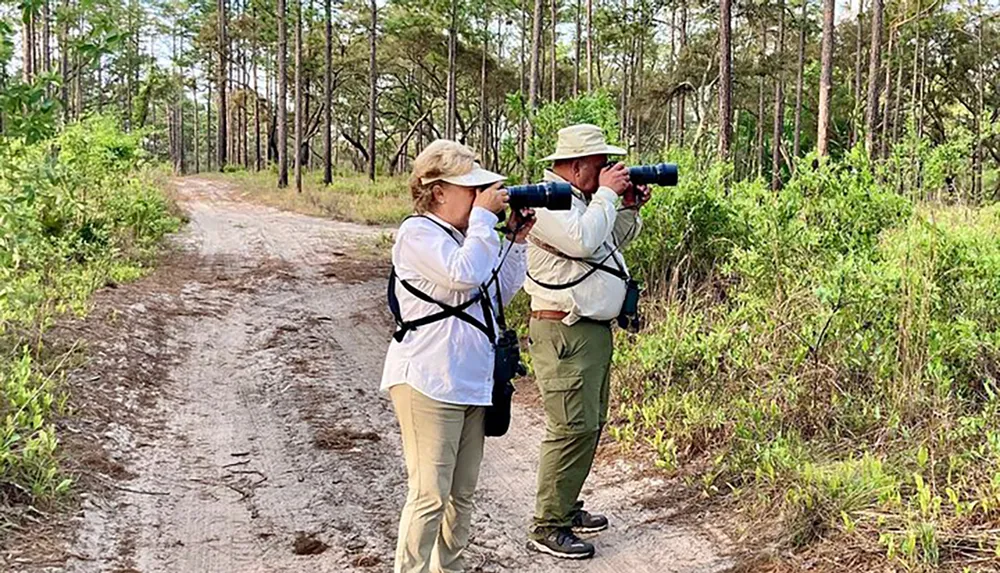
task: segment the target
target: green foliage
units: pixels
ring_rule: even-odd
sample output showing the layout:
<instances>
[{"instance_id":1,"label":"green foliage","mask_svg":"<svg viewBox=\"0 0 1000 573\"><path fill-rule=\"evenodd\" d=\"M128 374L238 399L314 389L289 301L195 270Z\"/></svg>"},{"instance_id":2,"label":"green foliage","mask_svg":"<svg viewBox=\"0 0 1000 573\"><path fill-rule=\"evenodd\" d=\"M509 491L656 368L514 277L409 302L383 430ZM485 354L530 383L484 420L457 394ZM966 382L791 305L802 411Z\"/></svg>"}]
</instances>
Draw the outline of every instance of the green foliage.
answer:
<instances>
[{"instance_id":1,"label":"green foliage","mask_svg":"<svg viewBox=\"0 0 1000 573\"><path fill-rule=\"evenodd\" d=\"M0 486L24 492L28 500L64 492L70 483L59 475L55 453L57 442L51 416L62 408L57 381L59 366L38 362L40 334L60 315L68 311L84 313L90 293L107 283L139 276L162 236L178 228L179 220L170 213L169 204L162 192L143 178L145 159L140 144L143 134L123 134L109 118L95 118L69 127L55 139L34 143L9 138L0 142L0 389L2 396L0 403Z\"/></svg>"},{"instance_id":2,"label":"green foliage","mask_svg":"<svg viewBox=\"0 0 1000 573\"><path fill-rule=\"evenodd\" d=\"M559 130L570 125L582 123L590 123L601 127L611 144L618 144L618 114L614 101L607 92L601 91L594 94L580 96L576 98L547 103L526 119L532 124L532 138L527 147L527 163L530 181L539 180L547 163L540 160L554 151ZM508 98L508 112L515 121L519 121L526 112L523 96L517 94ZM508 138L503 148L505 155L502 161L506 164L517 164L516 147L514 139Z\"/></svg>"},{"instance_id":3,"label":"green foliage","mask_svg":"<svg viewBox=\"0 0 1000 573\"><path fill-rule=\"evenodd\" d=\"M629 256L654 287L649 324L640 336L620 335L616 352L618 409L613 434L624 443L648 446L660 466L671 470L695 462L707 493L732 492L752 508L762 499L779 499L790 540L804 544L832 529L881 541L889 557L915 567L932 567L970 530L986 530L1000 515L997 492L1000 487L998 407L1000 400L1000 220L998 208L917 207L873 175L862 153L858 150L815 171L803 169L777 194L758 183L737 183L725 192L726 166L712 166L699 174L681 153L682 185L657 191L644 212L645 229ZM983 532L979 551L994 552L1000 537Z\"/></svg>"},{"instance_id":4,"label":"green foliage","mask_svg":"<svg viewBox=\"0 0 1000 573\"><path fill-rule=\"evenodd\" d=\"M28 143L35 143L53 136L56 132L58 113L61 109L58 101L51 96L52 92L57 89L60 81L56 74L43 74L30 84L16 82L0 91L0 107L5 119L4 131L6 136L24 139Z\"/></svg>"}]
</instances>

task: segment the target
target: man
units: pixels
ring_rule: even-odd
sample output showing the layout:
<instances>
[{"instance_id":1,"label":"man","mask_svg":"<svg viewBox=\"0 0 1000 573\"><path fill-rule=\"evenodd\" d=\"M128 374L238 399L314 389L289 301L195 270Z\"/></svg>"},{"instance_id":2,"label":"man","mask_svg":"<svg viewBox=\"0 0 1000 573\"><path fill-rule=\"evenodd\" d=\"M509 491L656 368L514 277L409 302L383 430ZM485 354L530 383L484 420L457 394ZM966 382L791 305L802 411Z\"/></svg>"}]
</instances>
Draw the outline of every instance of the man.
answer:
<instances>
[{"instance_id":1,"label":"man","mask_svg":"<svg viewBox=\"0 0 1000 573\"><path fill-rule=\"evenodd\" d=\"M585 559L594 556L594 545L578 538L577 533L596 533L609 527L606 517L586 512L578 497L591 468L600 434L607 418L612 347L611 321L620 315L629 277L621 250L640 231L638 208L649 199L648 188L633 188L623 163L608 166L608 157L627 153L621 148L608 145L600 127L583 123L559 130L556 152L543 160L554 162L544 179L572 183L574 195L569 211L536 210L536 223L529 236L527 293L531 296L530 351L546 414L546 434L541 446L535 514L528 547L560 558Z\"/></svg>"}]
</instances>

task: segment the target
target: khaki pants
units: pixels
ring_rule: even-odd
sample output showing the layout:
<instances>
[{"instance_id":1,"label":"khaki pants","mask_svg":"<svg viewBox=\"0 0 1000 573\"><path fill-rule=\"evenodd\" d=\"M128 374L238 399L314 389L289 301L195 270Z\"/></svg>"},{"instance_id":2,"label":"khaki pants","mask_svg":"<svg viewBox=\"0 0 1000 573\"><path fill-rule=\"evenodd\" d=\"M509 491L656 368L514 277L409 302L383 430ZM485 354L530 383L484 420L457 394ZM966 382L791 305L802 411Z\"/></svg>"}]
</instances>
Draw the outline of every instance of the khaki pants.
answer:
<instances>
[{"instance_id":1,"label":"khaki pants","mask_svg":"<svg viewBox=\"0 0 1000 573\"><path fill-rule=\"evenodd\" d=\"M457 573L463 571L462 554L469 540L474 494L482 461L484 444L484 408L447 404L431 399L408 385L402 384L390 388L391 398L400 424L405 461L408 477L408 493L401 517L394 573Z\"/></svg>"},{"instance_id":2,"label":"khaki pants","mask_svg":"<svg viewBox=\"0 0 1000 573\"><path fill-rule=\"evenodd\" d=\"M539 534L550 528L570 526L573 516L582 506L579 495L592 466L600 434L607 418L610 383L610 368L613 346L611 330L607 325L584 321L568 326L559 321L532 320L530 324L531 356L546 415L546 434L541 445L536 502L533 530Z\"/></svg>"}]
</instances>

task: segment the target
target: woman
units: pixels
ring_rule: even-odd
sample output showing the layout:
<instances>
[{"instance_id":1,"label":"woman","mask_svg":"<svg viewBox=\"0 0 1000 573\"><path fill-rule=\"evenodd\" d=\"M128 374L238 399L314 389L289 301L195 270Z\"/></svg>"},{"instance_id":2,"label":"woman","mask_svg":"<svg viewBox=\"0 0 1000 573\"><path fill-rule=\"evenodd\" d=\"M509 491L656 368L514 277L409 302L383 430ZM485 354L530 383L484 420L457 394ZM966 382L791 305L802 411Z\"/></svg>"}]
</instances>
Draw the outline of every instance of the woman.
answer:
<instances>
[{"instance_id":1,"label":"woman","mask_svg":"<svg viewBox=\"0 0 1000 573\"><path fill-rule=\"evenodd\" d=\"M390 303L400 327L388 349L381 387L388 390L400 425L409 490L401 518L395 561L395 573L447 573L463 571L462 554L469 540L473 496L483 455L485 407L491 404L496 333L496 313L500 304L506 304L523 284L526 274L525 240L533 222L531 211L513 214L510 226L518 231L503 248L495 228L508 201L508 193L500 187L504 177L480 168L471 150L455 141L436 140L415 159L410 184L416 214L401 225L393 248L394 282L390 284Z\"/></svg>"}]
</instances>

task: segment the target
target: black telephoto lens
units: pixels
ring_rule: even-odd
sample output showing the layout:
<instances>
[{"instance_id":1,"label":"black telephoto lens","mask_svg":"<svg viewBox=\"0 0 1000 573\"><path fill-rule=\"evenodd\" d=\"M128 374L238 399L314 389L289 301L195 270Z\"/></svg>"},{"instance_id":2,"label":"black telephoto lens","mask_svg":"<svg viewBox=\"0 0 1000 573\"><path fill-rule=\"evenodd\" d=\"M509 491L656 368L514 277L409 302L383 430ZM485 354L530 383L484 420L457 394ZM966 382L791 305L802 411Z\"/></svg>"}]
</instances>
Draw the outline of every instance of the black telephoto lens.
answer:
<instances>
[{"instance_id":1,"label":"black telephoto lens","mask_svg":"<svg viewBox=\"0 0 1000 573\"><path fill-rule=\"evenodd\" d=\"M569 183L559 182L544 182L546 183L511 186L506 188L509 194L509 203L512 208L545 208L551 210L569 210L572 203L572 188Z\"/></svg>"},{"instance_id":2,"label":"black telephoto lens","mask_svg":"<svg viewBox=\"0 0 1000 573\"><path fill-rule=\"evenodd\" d=\"M676 186L678 181L678 165L669 163L659 163L661 164L637 166L629 168L629 177L632 184L639 185L647 185Z\"/></svg>"}]
</instances>

